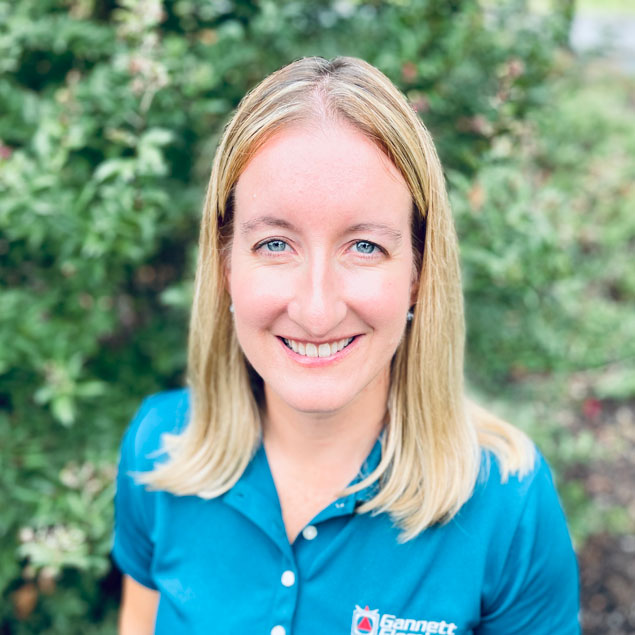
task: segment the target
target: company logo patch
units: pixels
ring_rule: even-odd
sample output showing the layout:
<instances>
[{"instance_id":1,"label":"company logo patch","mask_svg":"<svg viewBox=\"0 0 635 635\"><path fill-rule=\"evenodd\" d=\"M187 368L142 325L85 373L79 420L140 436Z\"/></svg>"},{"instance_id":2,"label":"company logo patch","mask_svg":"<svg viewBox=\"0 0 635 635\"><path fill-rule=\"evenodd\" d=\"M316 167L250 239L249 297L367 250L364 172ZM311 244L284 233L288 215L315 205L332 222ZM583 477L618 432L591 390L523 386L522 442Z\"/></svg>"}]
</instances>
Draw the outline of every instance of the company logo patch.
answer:
<instances>
[{"instance_id":1,"label":"company logo patch","mask_svg":"<svg viewBox=\"0 0 635 635\"><path fill-rule=\"evenodd\" d=\"M370 609L367 604L364 609L357 605L353 612L351 635L408 635L416 633L423 635L435 634L442 635L455 635L457 627L455 623L444 620L438 621L421 619L400 618L388 613L380 614L378 609Z\"/></svg>"},{"instance_id":2,"label":"company logo patch","mask_svg":"<svg viewBox=\"0 0 635 635\"><path fill-rule=\"evenodd\" d=\"M368 605L364 608L356 606L353 612L351 635L377 635L380 616L378 610L370 610Z\"/></svg>"}]
</instances>

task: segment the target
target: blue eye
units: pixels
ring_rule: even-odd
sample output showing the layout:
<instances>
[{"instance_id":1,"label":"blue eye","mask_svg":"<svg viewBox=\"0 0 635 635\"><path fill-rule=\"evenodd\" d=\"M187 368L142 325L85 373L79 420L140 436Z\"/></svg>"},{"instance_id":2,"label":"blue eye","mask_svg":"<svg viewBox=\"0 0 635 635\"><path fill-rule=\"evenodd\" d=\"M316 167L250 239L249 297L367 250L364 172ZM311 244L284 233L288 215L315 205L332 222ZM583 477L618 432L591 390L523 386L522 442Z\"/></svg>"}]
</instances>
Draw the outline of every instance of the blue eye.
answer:
<instances>
[{"instance_id":1,"label":"blue eye","mask_svg":"<svg viewBox=\"0 0 635 635\"><path fill-rule=\"evenodd\" d=\"M373 254L378 247L373 243L366 241L357 241L355 244L355 248L359 253L367 255Z\"/></svg>"},{"instance_id":2,"label":"blue eye","mask_svg":"<svg viewBox=\"0 0 635 635\"><path fill-rule=\"evenodd\" d=\"M278 239L274 239L266 242L262 245L267 247L268 251L275 252L283 252L287 246L286 242Z\"/></svg>"}]
</instances>

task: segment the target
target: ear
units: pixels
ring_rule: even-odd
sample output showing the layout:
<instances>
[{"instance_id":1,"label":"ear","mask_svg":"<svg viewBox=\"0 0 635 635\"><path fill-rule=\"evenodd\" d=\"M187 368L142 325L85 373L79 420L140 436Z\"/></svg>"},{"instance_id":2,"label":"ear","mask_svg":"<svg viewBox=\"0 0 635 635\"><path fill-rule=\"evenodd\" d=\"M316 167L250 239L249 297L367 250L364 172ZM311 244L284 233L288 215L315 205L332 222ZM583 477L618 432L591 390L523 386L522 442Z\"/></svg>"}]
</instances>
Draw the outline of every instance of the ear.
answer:
<instances>
[{"instance_id":1,"label":"ear","mask_svg":"<svg viewBox=\"0 0 635 635\"><path fill-rule=\"evenodd\" d=\"M224 289L227 295L229 303L229 311L233 319L234 308L233 301L231 294L231 280L230 276L231 272L230 263L229 253L223 255L223 257L221 262L223 279L223 283Z\"/></svg>"},{"instance_id":2,"label":"ear","mask_svg":"<svg viewBox=\"0 0 635 635\"><path fill-rule=\"evenodd\" d=\"M410 292L410 306L413 306L417 301L419 289L420 277L419 279L420 274L416 267L413 264L413 273L411 281Z\"/></svg>"},{"instance_id":3,"label":"ear","mask_svg":"<svg viewBox=\"0 0 635 635\"><path fill-rule=\"evenodd\" d=\"M231 264L231 257L230 250L226 245L221 249L220 258L221 273L223 280L223 286L226 292L230 295L230 286Z\"/></svg>"}]
</instances>

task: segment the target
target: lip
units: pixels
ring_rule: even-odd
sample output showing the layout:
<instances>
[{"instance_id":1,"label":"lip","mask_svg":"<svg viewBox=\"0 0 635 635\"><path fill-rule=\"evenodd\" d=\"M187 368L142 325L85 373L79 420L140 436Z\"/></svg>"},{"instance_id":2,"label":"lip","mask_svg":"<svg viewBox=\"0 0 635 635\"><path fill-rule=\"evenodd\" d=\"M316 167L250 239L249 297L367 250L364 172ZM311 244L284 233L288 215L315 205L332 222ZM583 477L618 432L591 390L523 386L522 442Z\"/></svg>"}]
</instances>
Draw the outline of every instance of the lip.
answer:
<instances>
[{"instance_id":1,"label":"lip","mask_svg":"<svg viewBox=\"0 0 635 635\"><path fill-rule=\"evenodd\" d=\"M288 348L280 336L276 337L280 345L289 358L296 363L306 367L317 368L337 363L346 358L357 346L363 336L358 334L353 336L353 341L341 350L327 357L310 357L301 355Z\"/></svg>"}]
</instances>

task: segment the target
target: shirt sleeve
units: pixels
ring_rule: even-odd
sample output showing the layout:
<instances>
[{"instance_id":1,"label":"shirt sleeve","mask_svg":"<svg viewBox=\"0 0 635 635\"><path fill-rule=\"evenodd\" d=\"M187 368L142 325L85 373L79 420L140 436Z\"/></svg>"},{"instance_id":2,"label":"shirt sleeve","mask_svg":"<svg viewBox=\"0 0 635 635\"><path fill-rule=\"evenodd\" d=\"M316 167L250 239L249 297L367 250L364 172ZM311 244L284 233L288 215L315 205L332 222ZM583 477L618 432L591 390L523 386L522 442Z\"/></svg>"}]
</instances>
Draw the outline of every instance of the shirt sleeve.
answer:
<instances>
[{"instance_id":1,"label":"shirt sleeve","mask_svg":"<svg viewBox=\"0 0 635 635\"><path fill-rule=\"evenodd\" d=\"M547 465L541 456L536 472L527 492L524 507L495 587L483 601L482 620L474 632L478 635L550 635L554 633L561 635L576 635L580 633L579 616L579 584L578 567L563 512Z\"/></svg>"},{"instance_id":2,"label":"shirt sleeve","mask_svg":"<svg viewBox=\"0 0 635 635\"><path fill-rule=\"evenodd\" d=\"M151 536L152 516L150 507L154 493L146 490L144 485L136 484L134 476L135 472L146 471L141 468L141 463L144 458L140 453L137 442L139 426L148 413L148 400L146 399L136 414L122 441L116 483L114 543L112 553L114 560L122 572L130 576L145 587L156 589L151 574L151 570L154 547Z\"/></svg>"}]
</instances>

